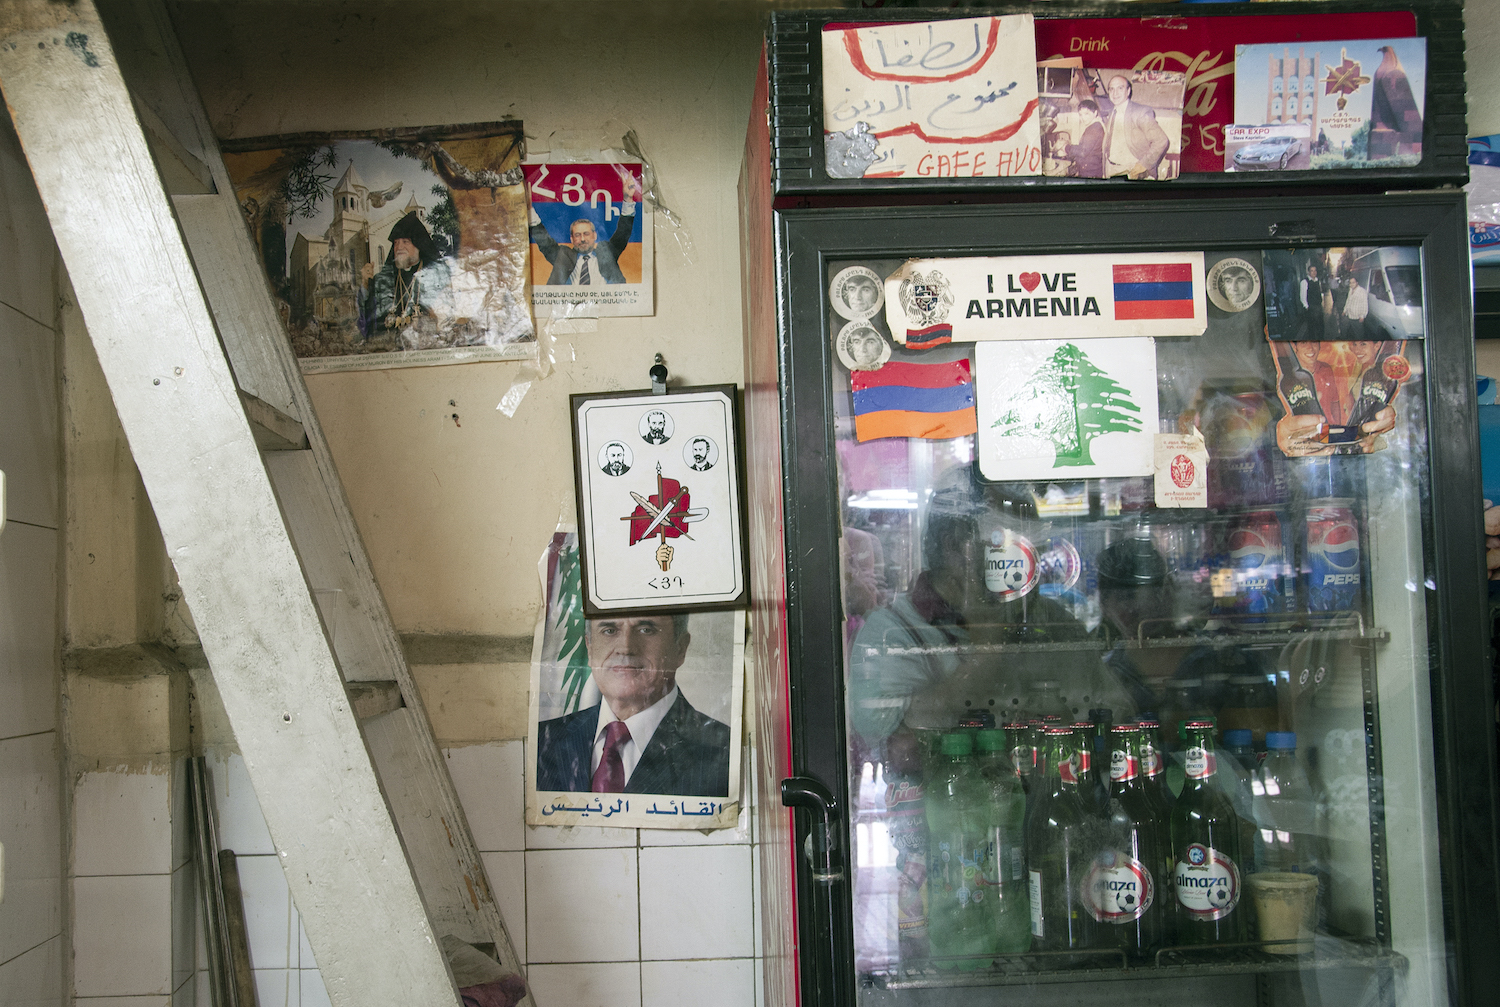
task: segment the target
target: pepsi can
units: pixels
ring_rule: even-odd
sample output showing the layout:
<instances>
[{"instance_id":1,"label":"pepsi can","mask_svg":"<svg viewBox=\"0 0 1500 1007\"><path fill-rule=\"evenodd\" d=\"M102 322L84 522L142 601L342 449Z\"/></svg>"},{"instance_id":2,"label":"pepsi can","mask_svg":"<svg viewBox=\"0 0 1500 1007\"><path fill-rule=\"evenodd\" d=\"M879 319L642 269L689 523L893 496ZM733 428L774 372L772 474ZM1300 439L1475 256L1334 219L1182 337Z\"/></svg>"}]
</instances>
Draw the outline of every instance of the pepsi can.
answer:
<instances>
[{"instance_id":1,"label":"pepsi can","mask_svg":"<svg viewBox=\"0 0 1500 1007\"><path fill-rule=\"evenodd\" d=\"M1223 544L1221 566L1230 571L1230 593L1215 598L1214 614L1264 615L1282 612L1286 608L1283 582L1286 568L1280 519L1275 512L1266 510L1248 513L1229 524Z\"/></svg>"},{"instance_id":2,"label":"pepsi can","mask_svg":"<svg viewBox=\"0 0 1500 1007\"><path fill-rule=\"evenodd\" d=\"M1359 532L1350 500L1336 498L1311 501L1306 516L1307 605L1309 612L1354 610L1359 608L1361 587Z\"/></svg>"}]
</instances>

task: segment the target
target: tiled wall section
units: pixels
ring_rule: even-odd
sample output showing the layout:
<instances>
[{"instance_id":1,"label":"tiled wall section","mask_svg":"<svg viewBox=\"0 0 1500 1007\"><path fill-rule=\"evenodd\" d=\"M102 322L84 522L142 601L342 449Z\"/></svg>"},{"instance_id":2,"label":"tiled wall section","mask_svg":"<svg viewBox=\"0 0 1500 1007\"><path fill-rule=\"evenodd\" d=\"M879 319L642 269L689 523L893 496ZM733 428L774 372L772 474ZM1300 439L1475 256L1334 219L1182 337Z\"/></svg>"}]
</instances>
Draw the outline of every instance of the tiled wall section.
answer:
<instances>
[{"instance_id":1,"label":"tiled wall section","mask_svg":"<svg viewBox=\"0 0 1500 1007\"><path fill-rule=\"evenodd\" d=\"M709 833L603 828L528 827L524 823L524 742L512 741L447 749L448 766L518 953L525 961L538 1007L700 1007L759 1007L760 931L754 881L755 851L749 809L741 813L738 828ZM233 755L210 762L220 813L221 841L238 853L260 1007L319 1007L328 1001L240 757Z\"/></svg>"}]
</instances>

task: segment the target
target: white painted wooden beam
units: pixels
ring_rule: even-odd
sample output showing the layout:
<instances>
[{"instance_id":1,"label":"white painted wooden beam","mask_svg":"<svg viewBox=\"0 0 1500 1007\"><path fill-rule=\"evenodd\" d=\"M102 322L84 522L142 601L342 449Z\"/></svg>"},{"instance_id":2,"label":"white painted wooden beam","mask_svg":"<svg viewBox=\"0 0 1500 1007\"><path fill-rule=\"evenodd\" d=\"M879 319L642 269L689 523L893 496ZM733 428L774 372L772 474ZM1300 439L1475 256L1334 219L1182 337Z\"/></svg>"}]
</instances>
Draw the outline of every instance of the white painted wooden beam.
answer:
<instances>
[{"instance_id":1,"label":"white painted wooden beam","mask_svg":"<svg viewBox=\"0 0 1500 1007\"><path fill-rule=\"evenodd\" d=\"M261 802L332 1000L337 1007L401 1007L459 1002L349 702L299 560L292 546L186 247L102 25L89 0L67 3L0 0L0 81L116 405L257 793L300 796Z\"/></svg>"}]
</instances>

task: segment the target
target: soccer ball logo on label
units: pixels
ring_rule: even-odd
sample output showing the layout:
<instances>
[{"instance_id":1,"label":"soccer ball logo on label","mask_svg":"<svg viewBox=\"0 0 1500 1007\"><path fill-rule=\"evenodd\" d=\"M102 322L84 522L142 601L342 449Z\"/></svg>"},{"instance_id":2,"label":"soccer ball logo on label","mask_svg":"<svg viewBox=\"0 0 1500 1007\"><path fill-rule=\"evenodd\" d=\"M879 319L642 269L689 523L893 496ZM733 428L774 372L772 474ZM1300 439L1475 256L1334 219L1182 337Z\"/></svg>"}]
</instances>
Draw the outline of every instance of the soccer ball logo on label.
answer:
<instances>
[{"instance_id":1,"label":"soccer ball logo on label","mask_svg":"<svg viewBox=\"0 0 1500 1007\"><path fill-rule=\"evenodd\" d=\"M1105 923L1122 924L1139 919L1152 905L1154 898L1154 886L1149 870L1139 861L1122 852L1107 850L1095 857L1081 884L1080 894L1084 904L1095 920Z\"/></svg>"},{"instance_id":2,"label":"soccer ball logo on label","mask_svg":"<svg viewBox=\"0 0 1500 1007\"><path fill-rule=\"evenodd\" d=\"M1221 919L1233 911L1239 901L1241 880L1237 865L1221 851L1196 843L1190 845L1176 865L1174 880L1178 901L1191 918L1208 921Z\"/></svg>"},{"instance_id":3,"label":"soccer ball logo on label","mask_svg":"<svg viewBox=\"0 0 1500 1007\"><path fill-rule=\"evenodd\" d=\"M1036 587L1040 578L1040 568L1035 550L1031 542L1024 537L1009 531L995 531L991 537L991 544L986 548L984 576L986 588L997 595L1000 601L1008 601L1026 594Z\"/></svg>"}]
</instances>

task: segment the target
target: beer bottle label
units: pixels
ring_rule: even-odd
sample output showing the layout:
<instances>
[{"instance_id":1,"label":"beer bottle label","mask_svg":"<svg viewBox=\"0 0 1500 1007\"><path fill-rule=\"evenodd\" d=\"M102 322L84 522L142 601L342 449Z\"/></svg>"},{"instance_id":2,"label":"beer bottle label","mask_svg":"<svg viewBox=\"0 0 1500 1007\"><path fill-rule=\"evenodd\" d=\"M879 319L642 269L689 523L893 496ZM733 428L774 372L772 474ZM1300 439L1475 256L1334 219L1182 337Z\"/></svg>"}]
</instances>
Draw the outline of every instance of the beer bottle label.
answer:
<instances>
[{"instance_id":1,"label":"beer bottle label","mask_svg":"<svg viewBox=\"0 0 1500 1007\"><path fill-rule=\"evenodd\" d=\"M1204 779L1214 776L1216 772L1216 758L1214 754L1199 746L1193 746L1186 749L1185 772L1187 777L1193 779Z\"/></svg>"},{"instance_id":2,"label":"beer bottle label","mask_svg":"<svg viewBox=\"0 0 1500 1007\"><path fill-rule=\"evenodd\" d=\"M1083 753L1075 753L1059 763L1059 775L1063 783L1076 785L1079 780L1079 763L1080 757L1087 758ZM1087 769L1086 760L1082 768Z\"/></svg>"},{"instance_id":3,"label":"beer bottle label","mask_svg":"<svg viewBox=\"0 0 1500 1007\"><path fill-rule=\"evenodd\" d=\"M1124 751L1116 749L1111 755L1110 776L1112 781L1126 781L1138 778L1140 771L1140 762L1136 757L1127 755Z\"/></svg>"},{"instance_id":4,"label":"beer bottle label","mask_svg":"<svg viewBox=\"0 0 1500 1007\"><path fill-rule=\"evenodd\" d=\"M1142 758L1142 766L1148 778L1153 778L1160 774L1163 770L1162 762L1159 756L1154 749L1147 749Z\"/></svg>"},{"instance_id":5,"label":"beer bottle label","mask_svg":"<svg viewBox=\"0 0 1500 1007\"><path fill-rule=\"evenodd\" d=\"M1030 746L1016 746L1011 751L1012 763L1018 776L1031 773L1034 768L1035 756L1035 749Z\"/></svg>"},{"instance_id":6,"label":"beer bottle label","mask_svg":"<svg viewBox=\"0 0 1500 1007\"><path fill-rule=\"evenodd\" d=\"M1206 921L1222 919L1235 909L1240 896L1240 873L1236 864L1224 852L1195 843L1190 845L1176 864L1174 881L1178 902L1191 918Z\"/></svg>"},{"instance_id":7,"label":"beer bottle label","mask_svg":"<svg viewBox=\"0 0 1500 1007\"><path fill-rule=\"evenodd\" d=\"M1044 936L1042 904L1042 877L1040 872L1032 869L1029 873L1029 888L1031 932L1034 937L1040 938Z\"/></svg>"},{"instance_id":8,"label":"beer bottle label","mask_svg":"<svg viewBox=\"0 0 1500 1007\"><path fill-rule=\"evenodd\" d=\"M1137 920L1149 909L1154 899L1154 886L1150 871L1139 861L1120 851L1107 850L1096 856L1082 882L1080 894L1085 906L1096 921L1112 924L1123 924Z\"/></svg>"}]
</instances>

